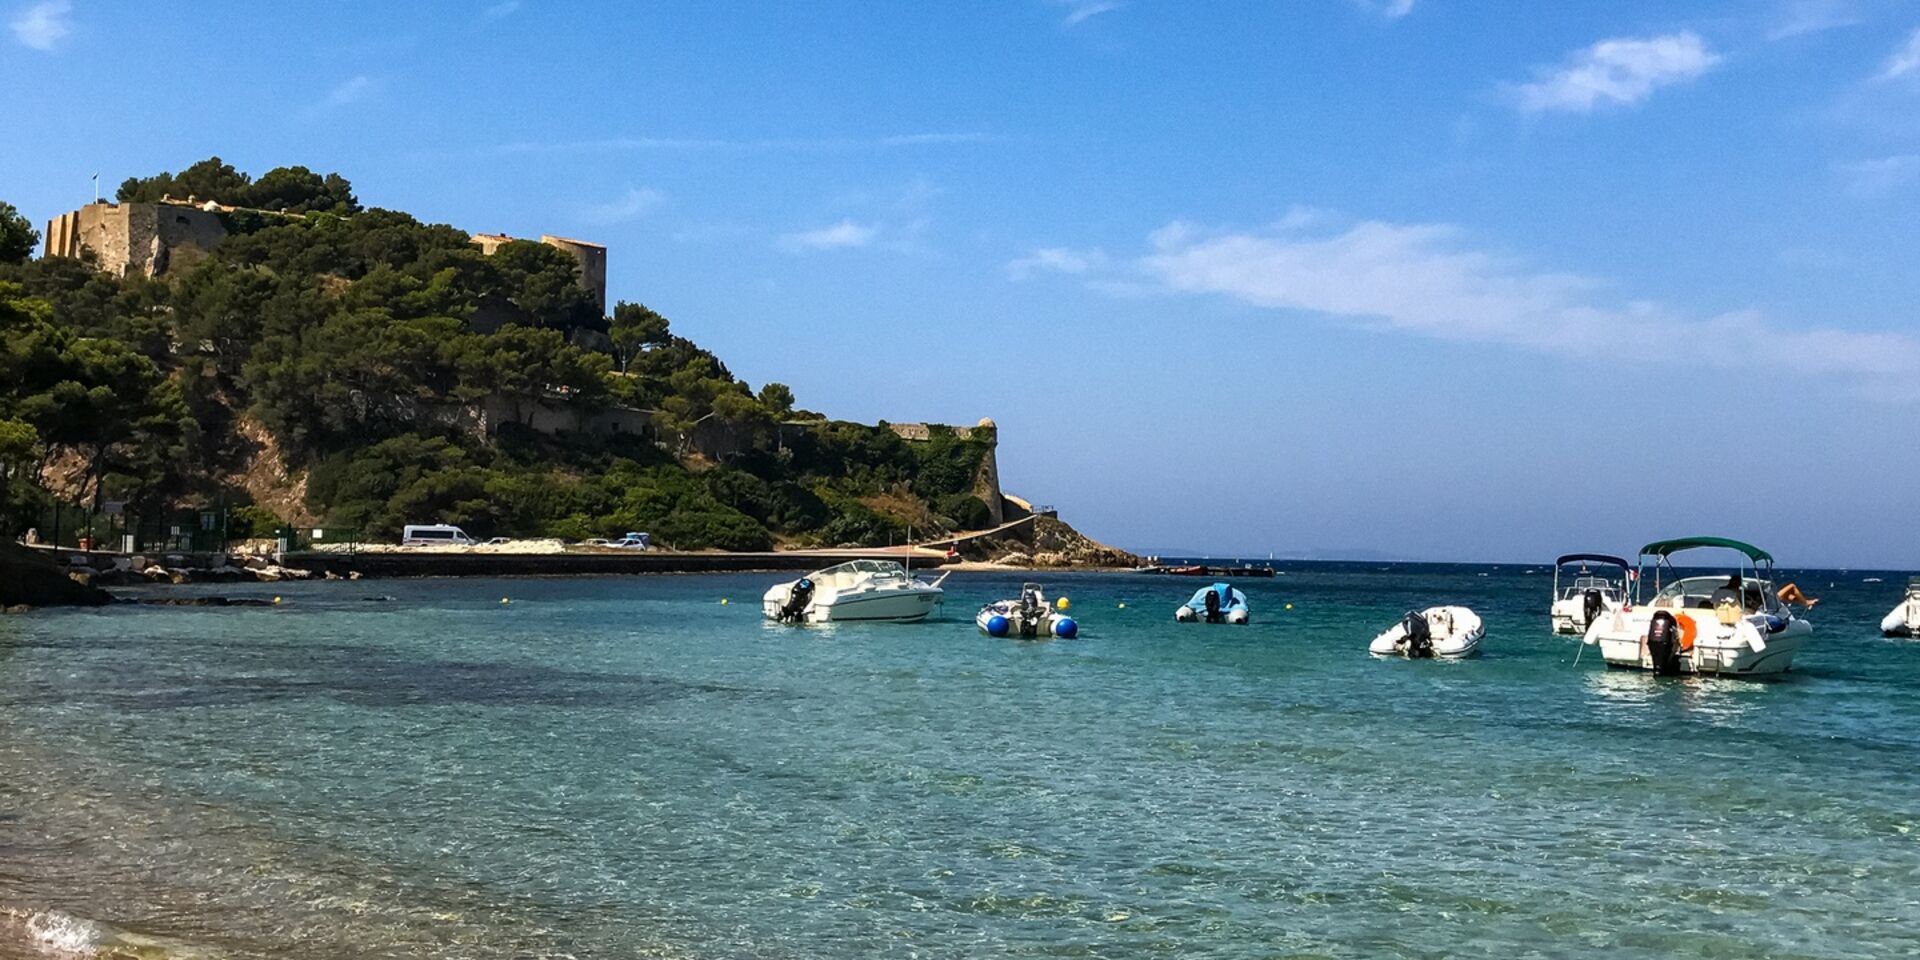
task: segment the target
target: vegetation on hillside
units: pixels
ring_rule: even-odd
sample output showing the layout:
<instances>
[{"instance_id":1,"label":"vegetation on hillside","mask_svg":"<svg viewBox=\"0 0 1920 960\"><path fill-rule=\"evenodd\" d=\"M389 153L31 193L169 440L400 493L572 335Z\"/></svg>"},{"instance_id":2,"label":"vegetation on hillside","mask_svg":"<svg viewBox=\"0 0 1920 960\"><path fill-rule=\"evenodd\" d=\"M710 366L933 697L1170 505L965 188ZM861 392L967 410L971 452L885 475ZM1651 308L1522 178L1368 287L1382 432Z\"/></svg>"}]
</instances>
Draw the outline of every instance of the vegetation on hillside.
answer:
<instances>
[{"instance_id":1,"label":"vegetation on hillside","mask_svg":"<svg viewBox=\"0 0 1920 960\"><path fill-rule=\"evenodd\" d=\"M302 518L386 538L407 523L452 521L479 535L593 537L644 529L673 547L762 549L778 541L869 544L900 540L909 521L957 529L984 526L988 508L971 494L990 436L961 440L950 431L911 445L886 428L834 422L795 410L792 390L773 382L755 391L655 311L625 301L601 317L566 252L518 240L486 256L459 230L388 210L361 208L346 178L288 166L253 180L214 157L177 173L127 180L118 194L124 200L195 197L296 215L228 212L230 236L192 269L155 278L113 276L71 258L31 260L32 228L0 203L0 534L24 529L53 496L45 477L59 473L69 497L127 502L129 513L248 499L238 478L262 453L249 427L263 428L292 474L307 476ZM612 407L651 412L641 433L540 432L531 425L543 411L585 418ZM718 461L700 455L702 432L719 430L732 440ZM490 405L511 411L480 433L469 414Z\"/></svg>"}]
</instances>

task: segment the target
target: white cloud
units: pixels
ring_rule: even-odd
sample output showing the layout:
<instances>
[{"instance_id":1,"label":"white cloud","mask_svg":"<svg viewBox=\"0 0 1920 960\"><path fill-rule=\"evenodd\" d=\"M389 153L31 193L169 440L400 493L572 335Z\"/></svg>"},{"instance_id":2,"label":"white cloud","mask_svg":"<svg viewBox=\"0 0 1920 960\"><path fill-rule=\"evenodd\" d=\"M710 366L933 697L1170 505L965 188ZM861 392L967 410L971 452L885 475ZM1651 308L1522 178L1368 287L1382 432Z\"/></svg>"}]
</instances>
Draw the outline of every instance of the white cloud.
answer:
<instances>
[{"instance_id":1,"label":"white cloud","mask_svg":"<svg viewBox=\"0 0 1920 960\"><path fill-rule=\"evenodd\" d=\"M1891 80L1906 76L1920 69L1920 29L1916 29L1888 61L1879 75L1880 80Z\"/></svg>"},{"instance_id":2,"label":"white cloud","mask_svg":"<svg viewBox=\"0 0 1920 960\"><path fill-rule=\"evenodd\" d=\"M1874 198L1884 196L1920 178L1920 155L1908 154L1837 164L1833 168L1845 181L1845 190L1849 195L1860 198Z\"/></svg>"},{"instance_id":3,"label":"white cloud","mask_svg":"<svg viewBox=\"0 0 1920 960\"><path fill-rule=\"evenodd\" d=\"M1857 0L1788 0L1776 11L1773 24L1768 33L1768 39L1777 41L1803 35L1817 33L1861 23L1864 19L1858 7Z\"/></svg>"},{"instance_id":4,"label":"white cloud","mask_svg":"<svg viewBox=\"0 0 1920 960\"><path fill-rule=\"evenodd\" d=\"M1067 248L1057 247L1036 249L1031 254L1010 261L1006 268L1008 277L1013 280L1026 280L1038 273L1055 273L1073 275L1083 275L1094 269L1103 267L1109 262L1106 254L1101 250L1078 251Z\"/></svg>"},{"instance_id":5,"label":"white cloud","mask_svg":"<svg viewBox=\"0 0 1920 960\"><path fill-rule=\"evenodd\" d=\"M374 90L375 84L372 79L364 75L357 75L337 85L331 90L324 101L326 106L343 106L362 100Z\"/></svg>"},{"instance_id":6,"label":"white cloud","mask_svg":"<svg viewBox=\"0 0 1920 960\"><path fill-rule=\"evenodd\" d=\"M23 10L9 25L19 43L30 48L45 51L53 51L72 31L70 19L72 4L67 0L45 0Z\"/></svg>"},{"instance_id":7,"label":"white cloud","mask_svg":"<svg viewBox=\"0 0 1920 960\"><path fill-rule=\"evenodd\" d=\"M596 224L611 224L633 220L658 206L665 198L656 190L629 187L623 195L609 202L589 206L583 212L583 219Z\"/></svg>"},{"instance_id":8,"label":"white cloud","mask_svg":"<svg viewBox=\"0 0 1920 960\"><path fill-rule=\"evenodd\" d=\"M847 218L837 223L816 229L787 234L780 238L780 245L791 252L859 248L870 245L879 233L879 226L857 223Z\"/></svg>"},{"instance_id":9,"label":"white cloud","mask_svg":"<svg viewBox=\"0 0 1920 960\"><path fill-rule=\"evenodd\" d=\"M1913 397L1906 383L1920 366L1920 340L1910 335L1825 328L1791 329L1773 324L1751 309L1700 317L1653 301L1608 302L1598 281L1584 276L1533 269L1515 258L1471 247L1458 227L1367 221L1330 229L1293 229L1283 226L1257 231L1215 231L1176 221L1151 234L1151 251L1132 262L1114 264L1119 286L1142 280L1169 292L1226 296L1253 306L1331 316L1379 329L1439 339L1500 344L1551 354L1610 361L1623 357L1847 378L1867 392ZM1090 285L1105 289L1116 285L1089 262ZM1064 256L1054 258L1071 267L1077 262Z\"/></svg>"},{"instance_id":10,"label":"white cloud","mask_svg":"<svg viewBox=\"0 0 1920 960\"><path fill-rule=\"evenodd\" d=\"M1053 0L1054 4L1067 10L1062 22L1063 26L1071 27L1099 15L1119 9L1123 4L1118 0Z\"/></svg>"},{"instance_id":11,"label":"white cloud","mask_svg":"<svg viewBox=\"0 0 1920 960\"><path fill-rule=\"evenodd\" d=\"M494 21L510 16L519 10L522 6L521 0L504 0L486 7L482 14L482 21Z\"/></svg>"},{"instance_id":12,"label":"white cloud","mask_svg":"<svg viewBox=\"0 0 1920 960\"><path fill-rule=\"evenodd\" d=\"M1517 104L1525 112L1557 111L1587 113L1603 105L1633 105L1649 97L1656 89L1696 79L1721 61L1696 33L1683 32L1641 39L1619 38L1604 40L1571 56L1567 62L1555 68L1541 68L1537 80L1516 86Z\"/></svg>"},{"instance_id":13,"label":"white cloud","mask_svg":"<svg viewBox=\"0 0 1920 960\"><path fill-rule=\"evenodd\" d=\"M1409 15L1415 6L1416 0L1389 0L1382 14L1391 19L1398 19Z\"/></svg>"}]
</instances>

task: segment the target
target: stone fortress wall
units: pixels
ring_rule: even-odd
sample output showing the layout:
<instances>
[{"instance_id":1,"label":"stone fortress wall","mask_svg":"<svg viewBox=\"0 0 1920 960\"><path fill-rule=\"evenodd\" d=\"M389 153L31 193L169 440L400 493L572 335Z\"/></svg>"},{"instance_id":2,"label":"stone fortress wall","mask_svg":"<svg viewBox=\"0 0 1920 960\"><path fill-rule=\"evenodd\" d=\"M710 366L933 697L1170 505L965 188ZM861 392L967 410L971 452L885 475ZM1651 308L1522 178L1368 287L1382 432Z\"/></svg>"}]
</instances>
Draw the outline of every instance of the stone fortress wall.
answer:
<instances>
[{"instance_id":1,"label":"stone fortress wall","mask_svg":"<svg viewBox=\"0 0 1920 960\"><path fill-rule=\"evenodd\" d=\"M77 258L92 250L100 270L119 276L158 276L172 269L188 269L228 235L218 210L173 203L140 203L112 204L94 203L49 220L45 235L44 255Z\"/></svg>"},{"instance_id":2,"label":"stone fortress wall","mask_svg":"<svg viewBox=\"0 0 1920 960\"><path fill-rule=\"evenodd\" d=\"M115 203L99 201L55 217L46 224L44 256L82 259L90 250L100 270L119 276L159 276L173 269L190 269L229 234L221 215L237 208L209 202L163 200L157 203ZM581 285L592 293L602 315L606 312L607 248L600 244L543 234L539 241L568 253L577 263ZM470 241L489 256L501 245L516 239L504 234L474 234Z\"/></svg>"}]
</instances>

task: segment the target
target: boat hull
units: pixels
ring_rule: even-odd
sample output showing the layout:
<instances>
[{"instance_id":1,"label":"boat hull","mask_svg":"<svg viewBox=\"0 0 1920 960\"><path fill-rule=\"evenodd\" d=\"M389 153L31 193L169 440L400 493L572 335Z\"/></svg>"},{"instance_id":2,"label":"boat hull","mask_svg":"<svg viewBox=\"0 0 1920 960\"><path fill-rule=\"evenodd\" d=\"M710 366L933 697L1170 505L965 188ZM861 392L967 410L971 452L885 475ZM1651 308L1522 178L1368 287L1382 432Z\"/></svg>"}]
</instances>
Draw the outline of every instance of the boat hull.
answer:
<instances>
[{"instance_id":1,"label":"boat hull","mask_svg":"<svg viewBox=\"0 0 1920 960\"><path fill-rule=\"evenodd\" d=\"M1920 637L1920 601L1909 600L1904 602L1892 610L1882 621L1880 625L1883 636L1891 638L1911 638Z\"/></svg>"},{"instance_id":2,"label":"boat hull","mask_svg":"<svg viewBox=\"0 0 1920 960\"><path fill-rule=\"evenodd\" d=\"M1432 637L1432 653L1434 659L1463 659L1479 655L1485 633L1484 624L1472 611L1462 607L1430 608L1422 613L1431 621L1443 611L1452 627L1446 635ZM1377 636L1369 645L1368 651L1373 656L1391 658L1411 658L1405 644L1406 628L1404 621Z\"/></svg>"},{"instance_id":3,"label":"boat hull","mask_svg":"<svg viewBox=\"0 0 1920 960\"><path fill-rule=\"evenodd\" d=\"M1721 625L1706 610L1677 611L1693 620L1697 634L1690 650L1684 650L1677 659L1678 674L1748 677L1775 676L1789 671L1796 656L1814 632L1811 623L1796 618L1787 620L1779 631L1770 631L1763 616L1749 616L1732 625ZM1589 631L1585 642L1597 646L1607 666L1615 668L1655 672L1656 666L1647 644L1647 632L1653 611L1642 608L1630 614L1622 613L1598 621Z\"/></svg>"},{"instance_id":4,"label":"boat hull","mask_svg":"<svg viewBox=\"0 0 1920 960\"><path fill-rule=\"evenodd\" d=\"M878 590L842 595L817 596L803 611L797 622L813 624L841 622L916 622L925 620L937 613L943 600L943 591L935 586L915 589ZM776 588L763 597L763 615L770 620L779 620L790 594L782 588Z\"/></svg>"}]
</instances>

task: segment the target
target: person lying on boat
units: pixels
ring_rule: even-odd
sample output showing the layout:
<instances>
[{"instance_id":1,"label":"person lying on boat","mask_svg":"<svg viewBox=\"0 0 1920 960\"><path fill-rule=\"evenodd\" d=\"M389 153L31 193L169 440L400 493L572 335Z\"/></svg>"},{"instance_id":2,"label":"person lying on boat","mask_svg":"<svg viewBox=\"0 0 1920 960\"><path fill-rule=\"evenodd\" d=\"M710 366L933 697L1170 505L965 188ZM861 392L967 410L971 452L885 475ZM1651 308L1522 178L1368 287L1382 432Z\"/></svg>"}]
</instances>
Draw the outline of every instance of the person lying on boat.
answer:
<instances>
[{"instance_id":1,"label":"person lying on boat","mask_svg":"<svg viewBox=\"0 0 1920 960\"><path fill-rule=\"evenodd\" d=\"M1790 583L1779 589L1777 593L1778 598L1785 603L1801 605L1810 611L1819 602L1819 598L1811 598L1806 596L1795 583Z\"/></svg>"}]
</instances>

